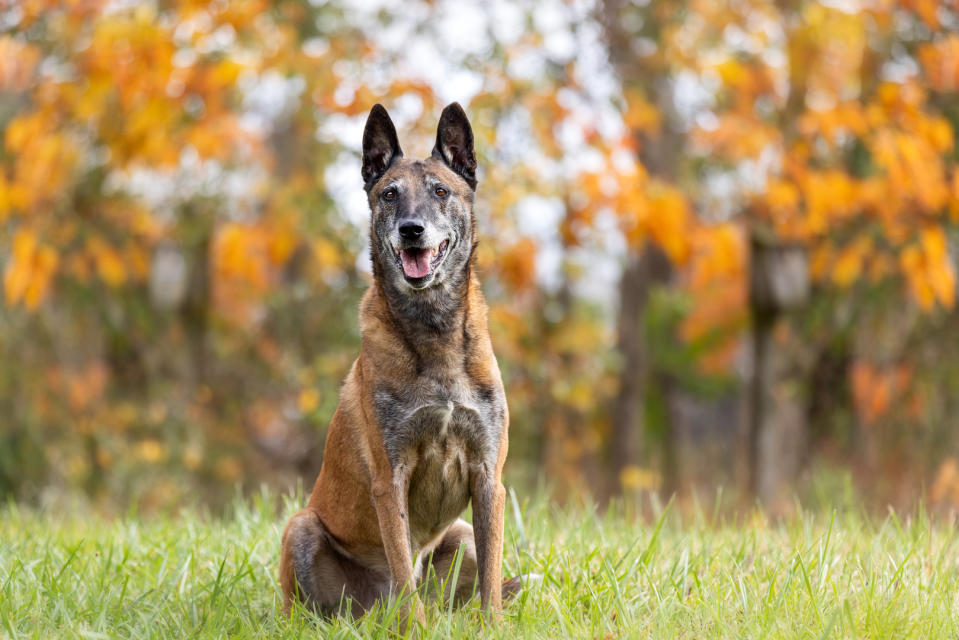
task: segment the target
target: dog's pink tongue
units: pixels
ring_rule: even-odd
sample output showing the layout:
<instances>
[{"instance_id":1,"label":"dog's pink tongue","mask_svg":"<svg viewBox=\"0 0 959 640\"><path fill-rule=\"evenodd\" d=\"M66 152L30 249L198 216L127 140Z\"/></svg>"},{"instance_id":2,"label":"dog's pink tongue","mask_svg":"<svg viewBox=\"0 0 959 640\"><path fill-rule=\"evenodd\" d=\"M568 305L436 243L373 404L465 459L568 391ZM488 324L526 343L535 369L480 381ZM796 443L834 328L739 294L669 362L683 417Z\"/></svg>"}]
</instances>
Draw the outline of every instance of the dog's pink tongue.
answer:
<instances>
[{"instance_id":1,"label":"dog's pink tongue","mask_svg":"<svg viewBox=\"0 0 959 640\"><path fill-rule=\"evenodd\" d=\"M404 272L409 277L420 278L429 274L430 267L429 264L429 252L425 250L402 250L400 254Z\"/></svg>"}]
</instances>

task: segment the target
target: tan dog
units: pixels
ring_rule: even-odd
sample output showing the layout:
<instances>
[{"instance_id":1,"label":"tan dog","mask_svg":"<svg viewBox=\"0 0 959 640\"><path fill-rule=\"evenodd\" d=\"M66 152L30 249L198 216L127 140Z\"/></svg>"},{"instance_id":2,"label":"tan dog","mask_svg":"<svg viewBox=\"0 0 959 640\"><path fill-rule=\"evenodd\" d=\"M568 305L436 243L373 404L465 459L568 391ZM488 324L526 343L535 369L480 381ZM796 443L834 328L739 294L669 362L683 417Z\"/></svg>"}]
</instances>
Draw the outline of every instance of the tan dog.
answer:
<instances>
[{"instance_id":1,"label":"tan dog","mask_svg":"<svg viewBox=\"0 0 959 640\"><path fill-rule=\"evenodd\" d=\"M295 598L322 612L365 611L380 599L411 592L416 616L422 620L422 609L415 589L431 568L441 580L447 577L461 543L466 547L457 584L447 584L443 596L462 601L474 595L477 573L482 607L500 610L503 595L519 588L518 578L501 585L505 492L500 478L507 451L508 416L503 385L488 333L485 302L473 269L475 243L473 209L476 164L471 127L461 107L454 102L442 112L432 156L424 160L404 159L391 118L380 104L371 109L364 133L362 173L371 211L371 253L374 281L360 304L361 351L345 382L328 433L322 467L307 506L290 518L282 538L281 580L287 611ZM458 517L472 500L473 527Z\"/></svg>"}]
</instances>

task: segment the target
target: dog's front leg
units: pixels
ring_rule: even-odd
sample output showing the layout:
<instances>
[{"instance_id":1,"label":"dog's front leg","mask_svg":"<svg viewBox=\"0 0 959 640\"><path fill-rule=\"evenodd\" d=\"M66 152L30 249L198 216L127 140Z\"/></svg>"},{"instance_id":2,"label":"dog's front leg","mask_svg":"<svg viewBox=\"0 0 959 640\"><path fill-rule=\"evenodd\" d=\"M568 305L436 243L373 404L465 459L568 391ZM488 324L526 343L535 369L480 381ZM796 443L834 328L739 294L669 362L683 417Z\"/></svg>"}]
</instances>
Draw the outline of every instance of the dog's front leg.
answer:
<instances>
[{"instance_id":1,"label":"dog's front leg","mask_svg":"<svg viewBox=\"0 0 959 640\"><path fill-rule=\"evenodd\" d=\"M505 491L497 471L487 465L482 465L472 471L471 478L471 497L473 508L473 522L481 602L483 608L498 611L502 608L501 577L501 569L503 546Z\"/></svg>"},{"instance_id":2,"label":"dog's front leg","mask_svg":"<svg viewBox=\"0 0 959 640\"><path fill-rule=\"evenodd\" d=\"M406 465L401 465L389 477L381 478L374 482L372 492L383 544L391 576L392 588L396 597L409 596L415 619L420 622L425 622L425 617L421 603L415 591L411 542L408 522L407 501L409 475ZM409 610L404 606L404 614Z\"/></svg>"}]
</instances>

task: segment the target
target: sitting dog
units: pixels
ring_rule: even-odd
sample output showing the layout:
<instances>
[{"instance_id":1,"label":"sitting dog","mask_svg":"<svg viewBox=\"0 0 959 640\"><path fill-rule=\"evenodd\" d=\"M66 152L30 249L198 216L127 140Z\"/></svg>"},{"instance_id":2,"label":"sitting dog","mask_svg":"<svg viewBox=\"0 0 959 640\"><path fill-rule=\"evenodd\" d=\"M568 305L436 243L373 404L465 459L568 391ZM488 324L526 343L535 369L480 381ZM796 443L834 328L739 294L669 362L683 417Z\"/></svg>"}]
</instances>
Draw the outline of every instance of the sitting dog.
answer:
<instances>
[{"instance_id":1,"label":"sitting dog","mask_svg":"<svg viewBox=\"0 0 959 640\"><path fill-rule=\"evenodd\" d=\"M363 613L378 600L407 594L416 619L424 618L416 586L433 571L441 580L449 576L458 548L465 547L457 580L438 595L461 602L473 596L477 579L483 609L500 610L503 596L519 589L519 578L501 584L505 492L500 478L507 451L508 414L503 385L488 333L487 308L474 270L476 162L471 126L462 108L455 102L443 109L431 157L422 160L404 158L389 113L379 103L372 108L364 130L362 172L371 212L370 247L374 278L360 305L361 351L346 379L328 431L322 467L307 505L290 519L282 538L281 581L287 612L296 598L319 612ZM473 508L473 526L458 518L470 501Z\"/></svg>"}]
</instances>

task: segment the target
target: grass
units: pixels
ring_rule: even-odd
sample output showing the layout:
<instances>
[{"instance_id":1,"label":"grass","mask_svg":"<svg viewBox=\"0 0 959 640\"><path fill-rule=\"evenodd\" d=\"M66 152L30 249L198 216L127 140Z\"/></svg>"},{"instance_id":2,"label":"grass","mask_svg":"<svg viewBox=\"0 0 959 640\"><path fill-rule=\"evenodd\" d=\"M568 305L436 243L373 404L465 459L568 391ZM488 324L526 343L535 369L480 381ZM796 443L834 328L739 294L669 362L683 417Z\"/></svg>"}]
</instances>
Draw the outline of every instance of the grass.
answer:
<instances>
[{"instance_id":1,"label":"grass","mask_svg":"<svg viewBox=\"0 0 959 640\"><path fill-rule=\"evenodd\" d=\"M959 638L959 570L955 524L931 521L926 517L872 519L854 511L803 513L774 524L757 511L737 522L719 522L701 513L682 517L668 508L653 522L642 524L621 504L601 514L587 506L556 507L544 500L514 503L508 518L504 576L533 570L547 577L507 606L498 625L488 625L474 604L450 613L436 605L427 605L428 624L417 637L593 638ZM397 607L391 605L358 620L320 621L304 613L284 618L276 580L279 532L298 501L285 499L278 517L275 497L264 494L247 501L238 500L226 519L188 510L175 516L108 521L29 511L11 505L0 511L0 638L315 638L404 637L396 628Z\"/></svg>"}]
</instances>

